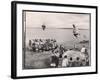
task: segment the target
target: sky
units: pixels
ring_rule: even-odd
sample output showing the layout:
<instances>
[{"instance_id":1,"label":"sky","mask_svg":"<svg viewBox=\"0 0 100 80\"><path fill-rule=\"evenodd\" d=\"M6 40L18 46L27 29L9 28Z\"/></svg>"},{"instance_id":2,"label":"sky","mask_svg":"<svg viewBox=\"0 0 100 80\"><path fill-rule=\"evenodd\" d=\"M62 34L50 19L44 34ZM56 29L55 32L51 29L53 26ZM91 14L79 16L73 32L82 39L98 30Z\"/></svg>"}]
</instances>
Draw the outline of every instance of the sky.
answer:
<instances>
[{"instance_id":1,"label":"sky","mask_svg":"<svg viewBox=\"0 0 100 80\"><path fill-rule=\"evenodd\" d=\"M45 24L47 28L72 28L73 26L72 25L74 24L78 27L76 28L85 29L89 29L90 21L90 15L88 14L78 14L64 13L54 13L48 12L50 13L46 12L32 12L26 11L26 27L41 28L41 25L44 24Z\"/></svg>"}]
</instances>

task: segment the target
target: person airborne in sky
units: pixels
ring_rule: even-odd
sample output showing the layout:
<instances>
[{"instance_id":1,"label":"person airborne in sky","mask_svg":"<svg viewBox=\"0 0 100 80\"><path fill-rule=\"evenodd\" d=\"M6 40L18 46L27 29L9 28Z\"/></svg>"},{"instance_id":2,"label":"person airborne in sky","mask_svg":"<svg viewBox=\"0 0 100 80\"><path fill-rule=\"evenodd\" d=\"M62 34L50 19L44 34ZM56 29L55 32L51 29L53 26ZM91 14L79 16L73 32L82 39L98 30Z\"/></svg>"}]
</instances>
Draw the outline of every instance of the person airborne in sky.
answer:
<instances>
[{"instance_id":1,"label":"person airborne in sky","mask_svg":"<svg viewBox=\"0 0 100 80\"><path fill-rule=\"evenodd\" d=\"M44 31L46 27L43 23L42 28Z\"/></svg>"},{"instance_id":2,"label":"person airborne in sky","mask_svg":"<svg viewBox=\"0 0 100 80\"><path fill-rule=\"evenodd\" d=\"M73 34L77 39L79 35L80 35L78 31L78 30L74 24L73 25Z\"/></svg>"}]
</instances>

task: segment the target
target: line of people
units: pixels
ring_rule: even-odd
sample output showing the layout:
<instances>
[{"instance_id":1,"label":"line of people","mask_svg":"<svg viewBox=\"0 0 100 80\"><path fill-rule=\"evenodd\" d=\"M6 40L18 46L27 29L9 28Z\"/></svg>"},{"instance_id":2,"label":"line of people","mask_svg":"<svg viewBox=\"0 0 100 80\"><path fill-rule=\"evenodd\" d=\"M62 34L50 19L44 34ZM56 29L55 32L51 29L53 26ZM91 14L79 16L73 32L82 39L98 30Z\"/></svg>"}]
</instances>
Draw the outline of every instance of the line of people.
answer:
<instances>
[{"instance_id":1,"label":"line of people","mask_svg":"<svg viewBox=\"0 0 100 80\"><path fill-rule=\"evenodd\" d=\"M54 39L32 39L34 40L29 40L29 49L33 51L34 52L38 52L49 51L55 49L58 45L57 46L57 41Z\"/></svg>"}]
</instances>

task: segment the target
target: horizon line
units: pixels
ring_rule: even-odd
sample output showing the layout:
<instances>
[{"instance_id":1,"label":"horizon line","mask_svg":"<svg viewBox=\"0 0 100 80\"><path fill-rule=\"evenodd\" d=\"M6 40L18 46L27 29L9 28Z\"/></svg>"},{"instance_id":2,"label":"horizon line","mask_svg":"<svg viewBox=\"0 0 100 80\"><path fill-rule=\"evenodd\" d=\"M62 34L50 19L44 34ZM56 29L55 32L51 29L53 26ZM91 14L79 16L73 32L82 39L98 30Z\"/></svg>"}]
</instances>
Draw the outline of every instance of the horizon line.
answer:
<instances>
[{"instance_id":1,"label":"horizon line","mask_svg":"<svg viewBox=\"0 0 100 80\"><path fill-rule=\"evenodd\" d=\"M54 27L50 28L51 27L45 29L74 29L72 28L52 28ZM88 30L90 28L77 28L80 30ZM25 27L27 28L31 28L38 29L42 29L39 27Z\"/></svg>"}]
</instances>

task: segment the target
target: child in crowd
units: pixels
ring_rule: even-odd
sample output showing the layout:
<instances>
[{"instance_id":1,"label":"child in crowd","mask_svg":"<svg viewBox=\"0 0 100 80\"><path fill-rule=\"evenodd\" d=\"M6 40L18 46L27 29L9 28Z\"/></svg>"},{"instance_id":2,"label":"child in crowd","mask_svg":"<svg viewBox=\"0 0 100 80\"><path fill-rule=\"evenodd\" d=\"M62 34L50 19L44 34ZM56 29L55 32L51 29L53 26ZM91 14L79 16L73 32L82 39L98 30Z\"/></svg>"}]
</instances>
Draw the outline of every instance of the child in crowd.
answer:
<instances>
[{"instance_id":1,"label":"child in crowd","mask_svg":"<svg viewBox=\"0 0 100 80\"><path fill-rule=\"evenodd\" d=\"M72 67L73 65L73 59L74 58L70 57L69 62L69 67Z\"/></svg>"},{"instance_id":2,"label":"child in crowd","mask_svg":"<svg viewBox=\"0 0 100 80\"><path fill-rule=\"evenodd\" d=\"M84 44L81 50L82 51L80 52L84 54L86 49L85 46Z\"/></svg>"},{"instance_id":3,"label":"child in crowd","mask_svg":"<svg viewBox=\"0 0 100 80\"><path fill-rule=\"evenodd\" d=\"M64 59L62 61L62 67L67 67L69 63L68 60L67 56L64 56Z\"/></svg>"},{"instance_id":4,"label":"child in crowd","mask_svg":"<svg viewBox=\"0 0 100 80\"><path fill-rule=\"evenodd\" d=\"M81 62L80 64L80 58L78 57L76 57L75 64L76 67L80 66Z\"/></svg>"},{"instance_id":5,"label":"child in crowd","mask_svg":"<svg viewBox=\"0 0 100 80\"><path fill-rule=\"evenodd\" d=\"M53 67L58 67L59 61L59 59L55 54L54 52L51 57L51 62L50 66Z\"/></svg>"}]
</instances>

